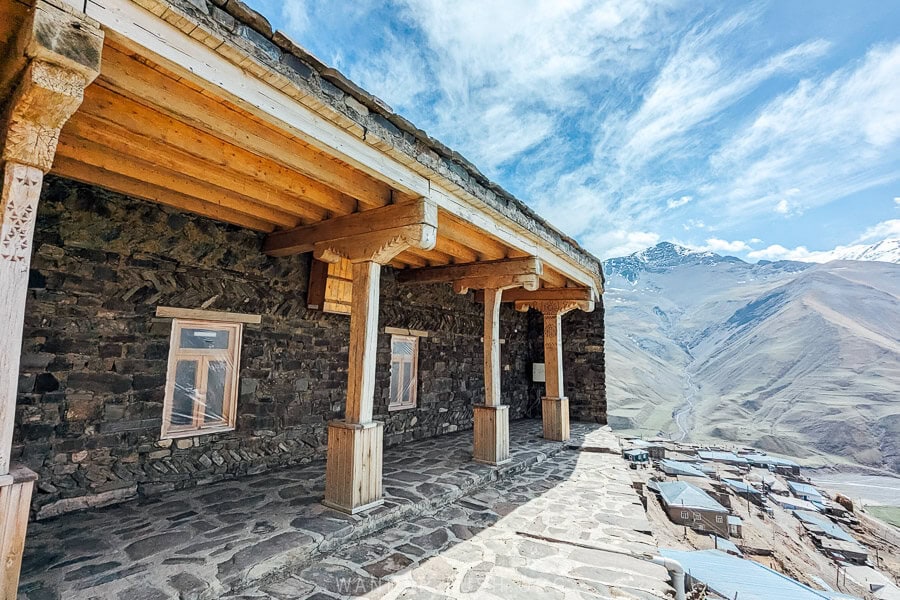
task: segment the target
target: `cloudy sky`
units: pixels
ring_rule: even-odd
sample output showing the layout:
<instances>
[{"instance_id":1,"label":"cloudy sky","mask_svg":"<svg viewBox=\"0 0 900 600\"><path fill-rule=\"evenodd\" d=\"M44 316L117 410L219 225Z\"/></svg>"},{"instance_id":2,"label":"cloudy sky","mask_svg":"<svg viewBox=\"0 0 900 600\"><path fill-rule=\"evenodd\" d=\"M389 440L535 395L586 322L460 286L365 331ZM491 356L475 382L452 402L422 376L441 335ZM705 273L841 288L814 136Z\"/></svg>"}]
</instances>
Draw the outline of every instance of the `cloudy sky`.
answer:
<instances>
[{"instance_id":1,"label":"cloudy sky","mask_svg":"<svg viewBox=\"0 0 900 600\"><path fill-rule=\"evenodd\" d=\"M753 259L801 258L819 250L900 237L900 2L773 0L769 2L722 3L693 0L543 0L398 0L391 2L328 0L250 0L250 4L322 60L333 65L429 133L467 156L488 175L602 258L623 255L665 240Z\"/></svg>"}]
</instances>

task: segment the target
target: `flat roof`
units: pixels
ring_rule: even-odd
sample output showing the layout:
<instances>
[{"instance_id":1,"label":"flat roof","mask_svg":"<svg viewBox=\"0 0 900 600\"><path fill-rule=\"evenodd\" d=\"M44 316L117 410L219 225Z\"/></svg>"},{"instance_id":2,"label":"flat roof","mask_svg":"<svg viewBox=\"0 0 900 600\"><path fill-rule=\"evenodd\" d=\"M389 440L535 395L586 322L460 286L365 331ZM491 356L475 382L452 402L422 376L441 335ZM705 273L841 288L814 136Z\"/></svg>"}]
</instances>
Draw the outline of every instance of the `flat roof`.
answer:
<instances>
[{"instance_id":1,"label":"flat roof","mask_svg":"<svg viewBox=\"0 0 900 600\"><path fill-rule=\"evenodd\" d=\"M742 457L753 463L762 464L766 464L782 466L799 467L800 465L793 461L764 454L747 454Z\"/></svg>"},{"instance_id":2,"label":"flat roof","mask_svg":"<svg viewBox=\"0 0 900 600\"><path fill-rule=\"evenodd\" d=\"M796 494L813 495L823 497L822 493L817 490L816 488L811 485L799 482L789 481L788 480L787 484L791 491Z\"/></svg>"},{"instance_id":3,"label":"flat roof","mask_svg":"<svg viewBox=\"0 0 900 600\"><path fill-rule=\"evenodd\" d=\"M745 482L736 480L723 478L721 481L731 488L737 491L746 493L757 494L761 494L761 492Z\"/></svg>"},{"instance_id":4,"label":"flat roof","mask_svg":"<svg viewBox=\"0 0 900 600\"><path fill-rule=\"evenodd\" d=\"M830 600L834 597L825 592L815 590L795 580L755 562L736 557L717 550L685 551L661 549L659 554L678 561L693 579L701 581L717 594L726 598L738 598L742 600Z\"/></svg>"},{"instance_id":5,"label":"flat roof","mask_svg":"<svg viewBox=\"0 0 900 600\"><path fill-rule=\"evenodd\" d=\"M661 468L668 474L670 474L708 478L705 473L692 464L686 462L664 459L660 461Z\"/></svg>"},{"instance_id":6,"label":"flat roof","mask_svg":"<svg viewBox=\"0 0 900 600\"><path fill-rule=\"evenodd\" d=\"M821 528L826 535L835 539L856 543L855 538L825 516L817 512L812 512L799 510L795 510L793 515L803 522L815 525Z\"/></svg>"},{"instance_id":7,"label":"flat roof","mask_svg":"<svg viewBox=\"0 0 900 600\"><path fill-rule=\"evenodd\" d=\"M742 457L739 457L735 454L731 452L717 451L709 451L699 450L698 455L701 459L722 462L732 462L741 464L745 464L749 461Z\"/></svg>"},{"instance_id":8,"label":"flat roof","mask_svg":"<svg viewBox=\"0 0 900 600\"><path fill-rule=\"evenodd\" d=\"M697 487L685 482L678 481L676 482L662 482L657 485L665 505L671 506L698 509L714 512L728 513L728 510L720 504L705 492Z\"/></svg>"}]
</instances>

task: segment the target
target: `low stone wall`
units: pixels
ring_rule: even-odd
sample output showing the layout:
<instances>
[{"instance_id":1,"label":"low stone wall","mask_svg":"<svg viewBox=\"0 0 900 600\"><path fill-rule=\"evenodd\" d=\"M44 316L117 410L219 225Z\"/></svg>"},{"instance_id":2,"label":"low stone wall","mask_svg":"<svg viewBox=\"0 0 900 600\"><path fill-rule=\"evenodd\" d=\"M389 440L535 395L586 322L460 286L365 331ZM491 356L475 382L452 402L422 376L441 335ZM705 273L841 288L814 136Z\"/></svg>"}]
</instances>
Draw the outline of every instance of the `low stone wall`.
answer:
<instances>
[{"instance_id":1,"label":"low stone wall","mask_svg":"<svg viewBox=\"0 0 900 600\"><path fill-rule=\"evenodd\" d=\"M14 456L40 475L32 506L39 517L197 485L324 457L327 420L343 416L349 337L348 318L306 309L309 255L275 259L260 253L262 235L55 177L46 178L39 211L26 316ZM468 296L455 296L449 286L399 286L388 268L382 282L380 325L429 331L429 336L420 340L418 408L388 413L390 335L379 335L375 417L385 422L386 446L472 427L472 405L483 400L482 359L482 308ZM175 440L159 440L171 321L154 317L157 305L261 314L262 324L244 326L237 430L232 432ZM565 317L567 388L576 416L593 420L604 413L601 312ZM531 382L531 364L540 358L540 329L534 316L504 307L501 317L503 396L514 418L537 414L542 386Z\"/></svg>"}]
</instances>

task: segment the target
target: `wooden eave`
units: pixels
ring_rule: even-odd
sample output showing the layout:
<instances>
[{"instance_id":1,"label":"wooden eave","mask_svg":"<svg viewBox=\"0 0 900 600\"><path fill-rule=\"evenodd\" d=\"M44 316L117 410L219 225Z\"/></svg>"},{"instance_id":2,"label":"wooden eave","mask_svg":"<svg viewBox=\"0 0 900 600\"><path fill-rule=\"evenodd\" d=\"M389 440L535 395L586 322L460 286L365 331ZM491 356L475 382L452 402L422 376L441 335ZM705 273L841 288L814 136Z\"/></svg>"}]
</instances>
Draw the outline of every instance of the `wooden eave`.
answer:
<instances>
[{"instance_id":1,"label":"wooden eave","mask_svg":"<svg viewBox=\"0 0 900 600\"><path fill-rule=\"evenodd\" d=\"M543 262L542 284L551 288L586 288L595 296L602 292L599 275L567 252L395 148L325 104L224 37L161 0L51 0L69 5L100 22L106 33L100 77L86 89L83 104L62 130L52 173L264 233L288 230L425 197L438 208L437 242L431 250L411 249L399 254L390 264L401 269L432 267L535 256ZM0 42L5 46L29 5L21 0L4 3L0 17Z\"/></svg>"}]
</instances>

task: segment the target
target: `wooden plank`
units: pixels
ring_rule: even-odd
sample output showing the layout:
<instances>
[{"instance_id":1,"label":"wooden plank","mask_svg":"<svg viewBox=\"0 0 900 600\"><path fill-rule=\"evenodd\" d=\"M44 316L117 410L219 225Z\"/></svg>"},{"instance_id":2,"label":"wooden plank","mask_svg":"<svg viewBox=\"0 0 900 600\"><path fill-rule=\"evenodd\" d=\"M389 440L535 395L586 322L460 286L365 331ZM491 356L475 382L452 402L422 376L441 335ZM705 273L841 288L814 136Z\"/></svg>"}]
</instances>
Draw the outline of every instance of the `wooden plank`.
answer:
<instances>
[{"instance_id":1,"label":"wooden plank","mask_svg":"<svg viewBox=\"0 0 900 600\"><path fill-rule=\"evenodd\" d=\"M509 406L484 406L476 405L474 408L473 457L475 461L493 465L499 465L509 461Z\"/></svg>"},{"instance_id":2,"label":"wooden plank","mask_svg":"<svg viewBox=\"0 0 900 600\"><path fill-rule=\"evenodd\" d=\"M333 219L319 223L269 235L264 243L264 252L273 256L283 256L312 251L318 243L350 238L384 230L417 225L437 226L437 210L432 204L422 199L414 202L398 205L391 205Z\"/></svg>"},{"instance_id":3,"label":"wooden plank","mask_svg":"<svg viewBox=\"0 0 900 600\"><path fill-rule=\"evenodd\" d=\"M474 250L445 236L444 237L440 230L435 247L435 250L450 256L454 258L456 263L466 263L475 262L483 258ZM440 221L440 213L439 215L439 223Z\"/></svg>"},{"instance_id":4,"label":"wooden plank","mask_svg":"<svg viewBox=\"0 0 900 600\"><path fill-rule=\"evenodd\" d=\"M236 194L222 188L188 177L181 173L160 167L151 163L110 152L103 146L92 141L68 136L60 140L57 155L160 188L166 189L191 198L229 209L237 213L256 218L281 227L293 227L300 221L297 217L258 202L252 198ZM96 181L98 185L103 186L103 181Z\"/></svg>"},{"instance_id":5,"label":"wooden plank","mask_svg":"<svg viewBox=\"0 0 900 600\"><path fill-rule=\"evenodd\" d=\"M345 418L348 423L371 423L373 413L377 348L378 313L380 291L380 275L381 265L374 262L353 263L353 280L351 312L347 398L345 414Z\"/></svg>"},{"instance_id":6,"label":"wooden plank","mask_svg":"<svg viewBox=\"0 0 900 600\"><path fill-rule=\"evenodd\" d=\"M307 145L308 141L285 136L283 129L274 129L234 108L222 98L212 98L198 92L155 69L140 64L110 47L104 54L103 79L106 85L111 85L149 106L176 117L209 134L237 145L256 154L274 159L281 164L357 199L366 207L385 206L391 199L390 187L353 168L340 163ZM252 81L251 77L241 74L242 79ZM299 108L292 100L292 110Z\"/></svg>"},{"instance_id":7,"label":"wooden plank","mask_svg":"<svg viewBox=\"0 0 900 600\"><path fill-rule=\"evenodd\" d=\"M209 321L237 323L256 324L261 323L261 316L251 314L205 310L173 307L162 306L158 306L156 312L156 317L189 319Z\"/></svg>"},{"instance_id":8,"label":"wooden plank","mask_svg":"<svg viewBox=\"0 0 900 600\"><path fill-rule=\"evenodd\" d=\"M429 337L429 332L421 330L401 328L391 327L384 327L382 331L386 334L399 335L403 335L419 337Z\"/></svg>"},{"instance_id":9,"label":"wooden plank","mask_svg":"<svg viewBox=\"0 0 900 600\"><path fill-rule=\"evenodd\" d=\"M452 214L442 210L440 216L440 232L441 236L461 246L472 249L477 255L478 260L494 260L506 258L510 248L465 223Z\"/></svg>"},{"instance_id":10,"label":"wooden plank","mask_svg":"<svg viewBox=\"0 0 900 600\"><path fill-rule=\"evenodd\" d=\"M326 468L326 483L324 505L351 514L355 514L382 504L383 444L383 424L378 422L363 424L352 424L333 420L328 426L328 444Z\"/></svg>"},{"instance_id":11,"label":"wooden plank","mask_svg":"<svg viewBox=\"0 0 900 600\"><path fill-rule=\"evenodd\" d=\"M569 399L564 397L557 398L545 397L542 400L542 422L543 436L546 440L563 441L570 439Z\"/></svg>"},{"instance_id":12,"label":"wooden plank","mask_svg":"<svg viewBox=\"0 0 900 600\"><path fill-rule=\"evenodd\" d=\"M523 275L531 275L540 276L543 269L541 261L535 257L526 257L528 258L506 259L466 264L410 270L398 273L397 280L401 283L440 283L453 282L465 279L473 279L489 277L501 277Z\"/></svg>"},{"instance_id":13,"label":"wooden plank","mask_svg":"<svg viewBox=\"0 0 900 600\"><path fill-rule=\"evenodd\" d=\"M543 314L543 339L545 370L545 396L555 398L563 397L563 375L561 325L561 314L557 312Z\"/></svg>"},{"instance_id":14,"label":"wooden plank","mask_svg":"<svg viewBox=\"0 0 900 600\"><path fill-rule=\"evenodd\" d=\"M141 138L116 125L93 117L80 111L67 125L62 135L64 139L68 134L79 139L88 139L100 144L113 154L133 157L144 162L148 162L193 179L202 181L296 217L306 224L328 218L328 209L269 185L267 180L244 177L236 172L147 138Z\"/></svg>"},{"instance_id":15,"label":"wooden plank","mask_svg":"<svg viewBox=\"0 0 900 600\"><path fill-rule=\"evenodd\" d=\"M492 289L486 289L484 293L485 299L484 309L483 360L483 365L485 392L485 398L484 402L486 406L499 406L501 397L500 386L500 344L499 325L502 290Z\"/></svg>"},{"instance_id":16,"label":"wooden plank","mask_svg":"<svg viewBox=\"0 0 900 600\"><path fill-rule=\"evenodd\" d=\"M0 546L0 592L3 598L12 600L16 598L22 559L24 548L34 479L30 478L23 481L19 481L0 487Z\"/></svg>"},{"instance_id":17,"label":"wooden plank","mask_svg":"<svg viewBox=\"0 0 900 600\"><path fill-rule=\"evenodd\" d=\"M269 232L275 227L269 222L253 217L163 188L155 186L63 157L57 156L52 171L64 177L109 189L116 192L162 204L174 208L257 231Z\"/></svg>"}]
</instances>

